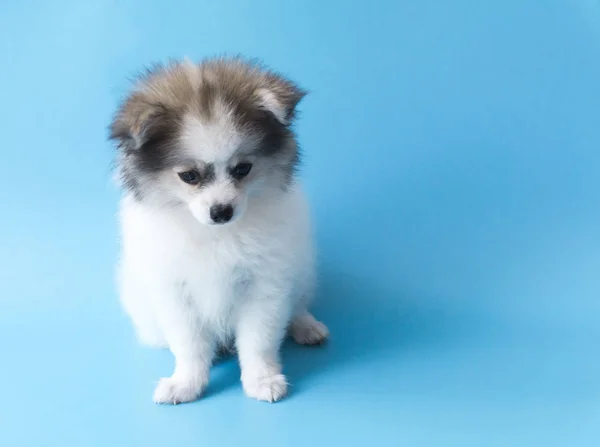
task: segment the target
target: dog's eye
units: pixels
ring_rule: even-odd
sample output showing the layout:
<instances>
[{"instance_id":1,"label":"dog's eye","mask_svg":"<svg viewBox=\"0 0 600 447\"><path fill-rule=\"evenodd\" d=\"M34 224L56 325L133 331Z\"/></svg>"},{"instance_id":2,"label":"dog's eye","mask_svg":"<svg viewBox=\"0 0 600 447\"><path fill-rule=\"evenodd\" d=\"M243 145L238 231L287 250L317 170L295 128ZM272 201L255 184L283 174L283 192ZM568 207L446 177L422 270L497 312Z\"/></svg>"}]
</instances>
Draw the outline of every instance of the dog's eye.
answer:
<instances>
[{"instance_id":1,"label":"dog's eye","mask_svg":"<svg viewBox=\"0 0 600 447\"><path fill-rule=\"evenodd\" d=\"M199 183L200 181L200 175L198 171L196 170L189 170L191 171L187 171L178 173L178 175L182 181L186 183L191 185L195 185Z\"/></svg>"},{"instance_id":2,"label":"dog's eye","mask_svg":"<svg viewBox=\"0 0 600 447\"><path fill-rule=\"evenodd\" d=\"M231 173L236 179L240 179L243 178L248 175L251 170L253 164L249 163L240 163L234 167L231 172Z\"/></svg>"}]
</instances>

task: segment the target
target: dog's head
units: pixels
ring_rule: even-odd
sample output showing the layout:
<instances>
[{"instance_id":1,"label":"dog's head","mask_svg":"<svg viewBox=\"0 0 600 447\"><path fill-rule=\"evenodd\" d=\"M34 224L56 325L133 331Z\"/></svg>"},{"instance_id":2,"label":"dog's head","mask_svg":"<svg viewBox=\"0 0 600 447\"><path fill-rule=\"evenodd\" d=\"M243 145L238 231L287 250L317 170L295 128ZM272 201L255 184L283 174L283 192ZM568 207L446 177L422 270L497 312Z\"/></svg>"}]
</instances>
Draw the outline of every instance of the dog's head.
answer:
<instances>
[{"instance_id":1,"label":"dog's head","mask_svg":"<svg viewBox=\"0 0 600 447\"><path fill-rule=\"evenodd\" d=\"M298 151L294 134L290 127L294 120L296 106L305 93L290 81L251 62L236 58L210 60L197 64L187 61L154 68L138 79L137 84L116 113L110 128L110 138L116 141L119 150L118 167L123 186L139 200L151 201L161 205L186 205L198 221L207 224L222 224L233 221L244 213L249 195L270 188L284 189L292 180L298 160Z\"/></svg>"}]
</instances>

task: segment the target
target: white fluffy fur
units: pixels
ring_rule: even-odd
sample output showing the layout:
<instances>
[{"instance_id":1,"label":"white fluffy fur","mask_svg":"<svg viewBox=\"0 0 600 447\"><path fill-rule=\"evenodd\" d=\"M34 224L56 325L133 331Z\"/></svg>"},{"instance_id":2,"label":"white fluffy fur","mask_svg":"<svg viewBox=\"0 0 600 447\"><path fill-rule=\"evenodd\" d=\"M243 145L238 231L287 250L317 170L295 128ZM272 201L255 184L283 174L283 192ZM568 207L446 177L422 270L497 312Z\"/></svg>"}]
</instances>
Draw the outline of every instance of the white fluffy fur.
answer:
<instances>
[{"instance_id":1,"label":"white fluffy fur","mask_svg":"<svg viewBox=\"0 0 600 447\"><path fill-rule=\"evenodd\" d=\"M209 371L216 349L234 338L241 366L243 387L248 396L265 401L276 401L286 394L287 386L279 358L279 349L287 330L298 343L309 344L319 343L328 336L327 328L307 311L314 285L314 271L312 245L307 207L299 185L293 185L287 192L275 191L269 194L249 195L243 217L223 226L201 224L186 208L170 209L151 205L125 197L121 203L122 255L120 267L120 282L122 302L133 322L141 342L155 347L169 347L175 358L175 370L171 377L161 379L154 394L155 403L179 403L197 399L209 381Z\"/></svg>"}]
</instances>

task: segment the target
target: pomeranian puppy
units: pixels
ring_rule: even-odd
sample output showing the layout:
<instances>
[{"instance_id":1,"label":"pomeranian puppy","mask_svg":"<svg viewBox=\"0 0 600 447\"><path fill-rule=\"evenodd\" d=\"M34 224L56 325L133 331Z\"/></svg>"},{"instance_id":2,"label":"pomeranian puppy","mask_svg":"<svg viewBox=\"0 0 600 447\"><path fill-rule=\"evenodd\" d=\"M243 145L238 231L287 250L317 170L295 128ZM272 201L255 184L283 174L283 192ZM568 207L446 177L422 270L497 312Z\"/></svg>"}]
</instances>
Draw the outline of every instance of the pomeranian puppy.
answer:
<instances>
[{"instance_id":1,"label":"pomeranian puppy","mask_svg":"<svg viewBox=\"0 0 600 447\"><path fill-rule=\"evenodd\" d=\"M188 60L154 67L142 75L117 111L110 127L110 137L118 146L117 168L123 191L120 207L122 242L119 276L120 298L142 344L169 348L176 360L173 375L160 380L154 393L154 402L174 404L196 400L208 384L210 368L217 350L233 346L239 357L243 389L249 397L273 403L286 395L287 385L280 359L280 347L287 333L299 344L320 344L328 335L328 328L308 312L315 282L314 259L308 207L295 174L300 157L293 128L296 106L306 93L286 78L242 58L223 58L194 63Z\"/></svg>"}]
</instances>

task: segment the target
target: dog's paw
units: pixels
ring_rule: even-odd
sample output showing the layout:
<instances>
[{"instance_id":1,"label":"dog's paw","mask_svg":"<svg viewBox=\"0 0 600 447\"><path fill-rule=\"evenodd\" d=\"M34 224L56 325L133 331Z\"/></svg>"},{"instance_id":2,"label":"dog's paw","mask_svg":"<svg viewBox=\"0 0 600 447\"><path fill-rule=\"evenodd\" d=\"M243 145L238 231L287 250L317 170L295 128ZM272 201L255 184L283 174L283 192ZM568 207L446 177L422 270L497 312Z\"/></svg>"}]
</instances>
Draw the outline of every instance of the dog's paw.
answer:
<instances>
[{"instance_id":1,"label":"dog's paw","mask_svg":"<svg viewBox=\"0 0 600 447\"><path fill-rule=\"evenodd\" d=\"M195 381L187 381L168 377L160 380L155 390L153 398L155 403L166 404L171 404L175 405L181 403L190 402L198 399L202 391L203 387L198 385Z\"/></svg>"},{"instance_id":2,"label":"dog's paw","mask_svg":"<svg viewBox=\"0 0 600 447\"><path fill-rule=\"evenodd\" d=\"M243 383L244 390L247 396L260 401L275 402L286 396L288 384L284 375L280 374L274 374L274 375L258 377L244 380Z\"/></svg>"},{"instance_id":3,"label":"dog's paw","mask_svg":"<svg viewBox=\"0 0 600 447\"><path fill-rule=\"evenodd\" d=\"M308 315L297 318L291 325L290 330L291 335L295 342L302 345L315 345L323 343L329 337L329 330L325 324L317 320L312 315Z\"/></svg>"}]
</instances>

